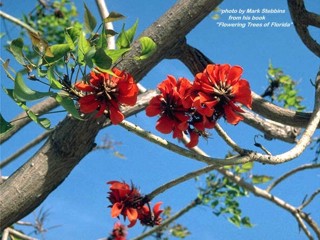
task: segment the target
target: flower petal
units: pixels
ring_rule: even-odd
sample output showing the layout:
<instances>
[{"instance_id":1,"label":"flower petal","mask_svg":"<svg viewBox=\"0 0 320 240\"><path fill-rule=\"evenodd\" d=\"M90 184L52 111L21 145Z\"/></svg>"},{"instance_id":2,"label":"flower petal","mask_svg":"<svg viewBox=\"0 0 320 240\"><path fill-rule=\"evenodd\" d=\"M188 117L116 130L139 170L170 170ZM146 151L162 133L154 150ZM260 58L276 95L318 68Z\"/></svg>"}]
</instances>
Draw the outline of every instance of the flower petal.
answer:
<instances>
[{"instance_id":1,"label":"flower petal","mask_svg":"<svg viewBox=\"0 0 320 240\"><path fill-rule=\"evenodd\" d=\"M242 119L243 121L243 117L237 114L231 106L232 105L225 105L224 108L225 117L228 123L235 125L239 123Z\"/></svg>"},{"instance_id":2,"label":"flower petal","mask_svg":"<svg viewBox=\"0 0 320 240\"><path fill-rule=\"evenodd\" d=\"M175 122L174 120L166 116L162 116L157 122L156 125L156 129L160 132L166 134L170 133L173 129Z\"/></svg>"},{"instance_id":3,"label":"flower petal","mask_svg":"<svg viewBox=\"0 0 320 240\"><path fill-rule=\"evenodd\" d=\"M111 101L109 107L109 111L110 119L113 125L114 123L114 125L118 124L124 120L124 116L119 109L119 108L115 102L113 101Z\"/></svg>"},{"instance_id":4,"label":"flower petal","mask_svg":"<svg viewBox=\"0 0 320 240\"><path fill-rule=\"evenodd\" d=\"M123 204L119 202L117 202L112 206L111 213L111 217L118 217L121 213L123 209Z\"/></svg>"},{"instance_id":5,"label":"flower petal","mask_svg":"<svg viewBox=\"0 0 320 240\"><path fill-rule=\"evenodd\" d=\"M74 83L76 84L74 85L76 89L77 88L79 90L87 92L94 92L95 90L95 88L91 86L90 85L85 83L81 81L81 82Z\"/></svg>"},{"instance_id":6,"label":"flower petal","mask_svg":"<svg viewBox=\"0 0 320 240\"><path fill-rule=\"evenodd\" d=\"M130 222L132 221L136 221L138 217L138 211L134 208L126 208L125 214L128 218Z\"/></svg>"}]
</instances>

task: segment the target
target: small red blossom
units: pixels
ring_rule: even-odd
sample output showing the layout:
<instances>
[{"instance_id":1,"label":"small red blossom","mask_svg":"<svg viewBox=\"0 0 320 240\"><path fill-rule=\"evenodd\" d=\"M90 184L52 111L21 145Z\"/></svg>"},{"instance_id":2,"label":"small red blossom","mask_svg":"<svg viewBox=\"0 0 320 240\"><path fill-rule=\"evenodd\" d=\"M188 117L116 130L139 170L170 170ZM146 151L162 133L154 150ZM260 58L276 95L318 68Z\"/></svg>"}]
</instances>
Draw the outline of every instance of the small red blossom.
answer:
<instances>
[{"instance_id":1,"label":"small red blossom","mask_svg":"<svg viewBox=\"0 0 320 240\"><path fill-rule=\"evenodd\" d=\"M80 111L83 113L91 113L97 111L96 116L97 117L101 116L102 114L106 114L110 119L113 124L117 124L121 122L124 118L124 117L120 110L120 106L124 104L132 106L136 103L137 99L138 92L138 88L133 78L130 74L120 70L116 68L113 68L112 71L116 76L103 72L96 70L90 72L90 76L88 82L78 82L74 85L76 89L83 92L85 94L78 100L80 107Z\"/></svg>"},{"instance_id":2,"label":"small red blossom","mask_svg":"<svg viewBox=\"0 0 320 240\"><path fill-rule=\"evenodd\" d=\"M197 112L214 120L218 119L221 116L225 117L230 124L236 124L244 118L238 114L244 111L236 104L239 103L251 109L252 101L251 90L248 82L241 78L243 70L240 66L231 66L228 64L223 64L219 65L209 64L203 72L197 74L193 85L193 89L197 93L193 100L193 105Z\"/></svg>"},{"instance_id":3,"label":"small red blossom","mask_svg":"<svg viewBox=\"0 0 320 240\"><path fill-rule=\"evenodd\" d=\"M142 202L143 198L139 191L133 186L129 186L129 185L123 182L115 181L111 181L106 183L111 185L110 190L108 198L112 204L111 209L111 215L113 218L121 215L125 218L127 217L130 222L129 227L134 226L138 218L138 208L142 207L143 203Z\"/></svg>"},{"instance_id":4,"label":"small red blossom","mask_svg":"<svg viewBox=\"0 0 320 240\"><path fill-rule=\"evenodd\" d=\"M112 232L108 238L106 239L111 240L126 240L127 232L126 226L125 226L119 222L116 222L114 225Z\"/></svg>"},{"instance_id":5,"label":"small red blossom","mask_svg":"<svg viewBox=\"0 0 320 240\"><path fill-rule=\"evenodd\" d=\"M162 219L160 216L163 211L163 210L160 209L162 202L159 202L155 204L151 213L149 204L142 207L139 212L139 219L141 224L144 225L153 227L153 226L162 224L161 223Z\"/></svg>"},{"instance_id":6,"label":"small red blossom","mask_svg":"<svg viewBox=\"0 0 320 240\"><path fill-rule=\"evenodd\" d=\"M182 138L182 132L188 129L188 123L189 117L187 114L189 108L185 106L184 97L186 91L192 86L190 82L185 78L179 78L177 81L173 76L169 75L163 82L158 85L158 89L162 93L152 98L149 105L146 109L146 114L151 117L153 116L160 115L156 125L156 129L162 133L167 134L173 131L173 138Z\"/></svg>"},{"instance_id":7,"label":"small red blossom","mask_svg":"<svg viewBox=\"0 0 320 240\"><path fill-rule=\"evenodd\" d=\"M138 219L142 225L150 226L159 225L162 219L161 220L160 214L164 211L160 209L161 202L156 203L151 212L150 205L147 196L142 196L138 190L134 186L130 186L124 182L114 181L110 181L106 183L110 185L110 190L108 198L112 204L111 206L111 217L119 217L121 214L125 220L127 216L130 222L129 227L133 227L136 223Z\"/></svg>"}]
</instances>

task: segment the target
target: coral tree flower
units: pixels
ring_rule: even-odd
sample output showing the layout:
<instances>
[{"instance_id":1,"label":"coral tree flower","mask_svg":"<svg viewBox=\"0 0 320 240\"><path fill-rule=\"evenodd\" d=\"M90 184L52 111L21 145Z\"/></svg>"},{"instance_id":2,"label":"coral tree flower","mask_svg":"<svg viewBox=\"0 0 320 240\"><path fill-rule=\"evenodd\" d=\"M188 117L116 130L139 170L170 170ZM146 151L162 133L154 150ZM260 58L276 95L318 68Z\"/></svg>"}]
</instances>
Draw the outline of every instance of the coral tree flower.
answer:
<instances>
[{"instance_id":1,"label":"coral tree flower","mask_svg":"<svg viewBox=\"0 0 320 240\"><path fill-rule=\"evenodd\" d=\"M108 198L112 204L111 209L111 217L117 217L122 214L125 219L127 216L130 223L129 227L134 226L138 218L138 209L143 206L142 200L143 198L138 190L134 186L130 186L123 182L115 181L111 181L106 183L111 185L110 190Z\"/></svg>"},{"instance_id":2,"label":"coral tree flower","mask_svg":"<svg viewBox=\"0 0 320 240\"><path fill-rule=\"evenodd\" d=\"M122 214L125 220L127 216L130 222L129 227L133 227L136 223L138 219L142 225L152 226L160 224L162 219L159 215L164 211L160 209L161 202L156 203L151 212L150 205L148 201L146 196L142 196L138 190L134 186L130 186L124 182L114 181L110 181L106 184L110 184L110 190L108 198L112 204L111 206L111 217L118 217Z\"/></svg>"},{"instance_id":3,"label":"coral tree flower","mask_svg":"<svg viewBox=\"0 0 320 240\"><path fill-rule=\"evenodd\" d=\"M162 202L159 202L154 205L152 212L150 210L149 205L144 205L140 211L139 212L139 219L141 224L144 225L153 227L155 225L160 225L162 220L162 219L160 216L163 211L163 210L160 209Z\"/></svg>"},{"instance_id":4,"label":"coral tree flower","mask_svg":"<svg viewBox=\"0 0 320 240\"><path fill-rule=\"evenodd\" d=\"M175 79L174 76L170 76L157 86L161 93L150 100L149 106L146 109L147 116L153 116L160 115L155 128L162 133L166 134L172 132L174 138L182 138L184 132L190 136L190 142L185 145L190 148L197 146L199 136L208 137L206 129L214 128L218 119L223 116L229 124L236 124L244 118L238 113L244 112L238 104L251 108L252 102L251 90L248 82L240 77L243 71L241 67L237 66L231 66L228 64L208 64L204 71L196 74L193 84L188 80L184 78Z\"/></svg>"},{"instance_id":5,"label":"coral tree flower","mask_svg":"<svg viewBox=\"0 0 320 240\"><path fill-rule=\"evenodd\" d=\"M246 80L240 78L243 70L240 66L231 66L228 64L223 64L219 65L209 64L203 72L197 74L192 88L198 93L193 99L193 105L198 112L203 115L217 120L220 116L224 116L229 124L236 124L244 118L237 113L244 111L235 103L240 103L249 108L251 108L252 102L251 92L249 84Z\"/></svg>"},{"instance_id":6,"label":"coral tree flower","mask_svg":"<svg viewBox=\"0 0 320 240\"><path fill-rule=\"evenodd\" d=\"M110 119L113 124L117 124L121 122L124 118L124 117L119 108L123 104L132 106L137 102L138 88L133 78L130 74L120 70L116 68L113 68L112 71L116 76L103 72L96 70L90 72L90 76L88 82L78 82L75 84L75 88L83 92L85 95L79 98L80 111L83 113L91 113L97 111L96 116L97 117L101 116L102 114L106 114Z\"/></svg>"},{"instance_id":7,"label":"coral tree flower","mask_svg":"<svg viewBox=\"0 0 320 240\"><path fill-rule=\"evenodd\" d=\"M172 76L170 74L163 82L158 85L158 89L160 90L160 94L152 98L149 105L146 109L146 115L151 117L153 116L160 115L156 125L156 129L162 133L167 134L173 131L173 138L182 138L183 131L188 130L188 123L189 117L187 114L189 108L184 100L185 92L192 86L190 82L185 78L179 78L178 81Z\"/></svg>"},{"instance_id":8,"label":"coral tree flower","mask_svg":"<svg viewBox=\"0 0 320 240\"><path fill-rule=\"evenodd\" d=\"M126 240L127 232L126 227L119 222L116 222L114 225L112 232L108 238L108 240Z\"/></svg>"}]
</instances>

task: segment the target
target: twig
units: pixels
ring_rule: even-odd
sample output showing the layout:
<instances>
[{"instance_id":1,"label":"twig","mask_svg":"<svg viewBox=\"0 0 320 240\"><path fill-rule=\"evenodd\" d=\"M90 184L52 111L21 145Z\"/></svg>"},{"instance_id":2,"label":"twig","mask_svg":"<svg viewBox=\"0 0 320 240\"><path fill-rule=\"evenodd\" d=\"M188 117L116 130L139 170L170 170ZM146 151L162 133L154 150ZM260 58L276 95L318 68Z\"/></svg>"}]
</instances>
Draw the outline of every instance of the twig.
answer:
<instances>
[{"instance_id":1,"label":"twig","mask_svg":"<svg viewBox=\"0 0 320 240\"><path fill-rule=\"evenodd\" d=\"M20 149L18 150L13 154L4 160L0 162L0 168L2 168L4 167L14 160L27 151L31 148L33 147L42 141L49 136L49 135L51 131L47 131L45 132L24 146Z\"/></svg>"},{"instance_id":2,"label":"twig","mask_svg":"<svg viewBox=\"0 0 320 240\"><path fill-rule=\"evenodd\" d=\"M126 129L147 140L163 147L171 151L179 154L188 158L194 159L198 161L203 162L210 165L214 164L217 166L233 165L242 164L250 161L251 160L250 153L246 156L229 158L225 159L213 158L202 155L196 153L181 147L151 133L144 130L140 127L136 125L125 120L119 125Z\"/></svg>"},{"instance_id":3,"label":"twig","mask_svg":"<svg viewBox=\"0 0 320 240\"><path fill-rule=\"evenodd\" d=\"M25 23L18 19L2 11L0 11L0 17L4 18L25 29L33 33L38 34L38 31L34 29Z\"/></svg>"},{"instance_id":4,"label":"twig","mask_svg":"<svg viewBox=\"0 0 320 240\"><path fill-rule=\"evenodd\" d=\"M319 168L320 166L320 164L307 164L300 166L284 174L280 177L272 182L266 189L267 192L269 192L281 182L292 175L298 172L303 170L310 169Z\"/></svg>"},{"instance_id":5,"label":"twig","mask_svg":"<svg viewBox=\"0 0 320 240\"><path fill-rule=\"evenodd\" d=\"M160 230L167 226L175 220L180 217L187 212L202 202L197 198L194 200L189 204L174 215L164 221L163 222L162 224L157 226L146 232L137 237L136 237L131 240L140 240L145 238L158 231L162 231Z\"/></svg>"},{"instance_id":6,"label":"twig","mask_svg":"<svg viewBox=\"0 0 320 240\"><path fill-rule=\"evenodd\" d=\"M241 155L245 155L244 154L249 151L243 149L232 139L231 138L222 128L217 122L214 128L221 138L233 149Z\"/></svg>"},{"instance_id":7,"label":"twig","mask_svg":"<svg viewBox=\"0 0 320 240\"><path fill-rule=\"evenodd\" d=\"M203 174L211 171L217 168L217 166L213 165L209 165L205 167L195 171L191 172L173 180L169 182L168 182L154 190L149 194L147 196L149 200L152 200L154 197L168 189L173 187L179 184L195 177L199 176Z\"/></svg>"},{"instance_id":8,"label":"twig","mask_svg":"<svg viewBox=\"0 0 320 240\"><path fill-rule=\"evenodd\" d=\"M320 188L316 190L310 197L310 198L305 201L304 201L302 205L297 208L300 210L301 210L311 203L314 198L319 194L320 194Z\"/></svg>"},{"instance_id":9,"label":"twig","mask_svg":"<svg viewBox=\"0 0 320 240\"><path fill-rule=\"evenodd\" d=\"M33 238L26 235L22 233L11 228L7 228L3 231L2 240L6 240L11 239L10 235L12 235L20 239L25 240L38 240L35 238Z\"/></svg>"},{"instance_id":10,"label":"twig","mask_svg":"<svg viewBox=\"0 0 320 240\"><path fill-rule=\"evenodd\" d=\"M305 224L298 212L294 214L295 219L296 218L299 225L302 229L306 235L310 240L313 240L314 239L312 235Z\"/></svg>"}]
</instances>

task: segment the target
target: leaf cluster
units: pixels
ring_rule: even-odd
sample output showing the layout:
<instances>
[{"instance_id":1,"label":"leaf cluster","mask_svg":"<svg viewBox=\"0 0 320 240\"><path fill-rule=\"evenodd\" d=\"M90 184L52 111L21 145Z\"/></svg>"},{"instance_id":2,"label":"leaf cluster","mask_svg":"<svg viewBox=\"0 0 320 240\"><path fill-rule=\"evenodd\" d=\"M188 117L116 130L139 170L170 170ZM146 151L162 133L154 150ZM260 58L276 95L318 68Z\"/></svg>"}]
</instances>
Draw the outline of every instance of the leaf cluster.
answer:
<instances>
[{"instance_id":1,"label":"leaf cluster","mask_svg":"<svg viewBox=\"0 0 320 240\"><path fill-rule=\"evenodd\" d=\"M86 80L87 70L91 71L95 69L113 74L110 69L124 53L130 50L136 32L138 21L126 31L123 27L116 41L118 49L109 49L107 38L117 34L114 30L105 29L104 23L117 21L123 19L123 15L113 12L97 27L97 20L84 3L84 24L69 20L76 15L76 10L73 4L70 12L66 6L67 1L55 2L51 5L54 10L53 15L46 14L46 10L42 7L37 7L35 16L32 15L24 20L34 27L39 27L39 33L33 32L28 32L31 44L25 44L25 41L20 37L12 41L8 47L9 51L16 60L24 69L16 73L9 65L9 60L3 61L3 67L6 72L8 77L14 82L14 88L4 88L4 92L20 106L27 114L30 118L44 128L49 129L51 126L50 120L46 118L40 118L27 107L27 102L34 101L47 97L52 97L69 113L77 119L81 118L74 100L77 100L81 95L73 86L75 82L81 79ZM146 37L140 38L141 48L141 55L136 58L142 60L150 56L156 49L155 43L150 39ZM24 79L25 74L30 81L42 83L42 91L32 89ZM4 119L1 114L1 134L9 131L12 125ZM64 72L61 70L64 65Z\"/></svg>"},{"instance_id":2,"label":"leaf cluster","mask_svg":"<svg viewBox=\"0 0 320 240\"><path fill-rule=\"evenodd\" d=\"M270 61L267 73L267 78L269 82L269 86L268 87L262 96L264 97L269 96L272 100L277 102L283 105L283 107L295 110L300 111L304 110L306 108L301 103L303 99L302 97L298 95L297 84L290 76L285 74L281 68L275 68Z\"/></svg>"}]
</instances>

